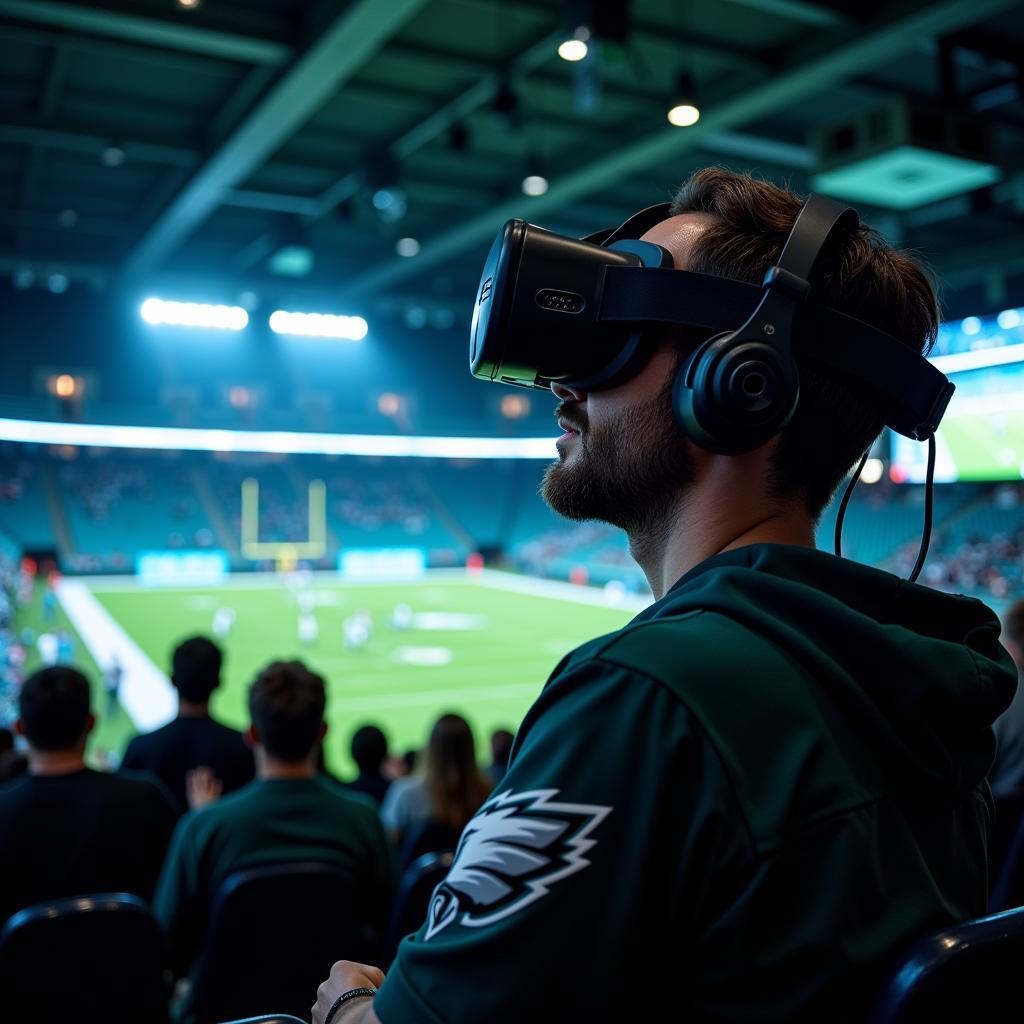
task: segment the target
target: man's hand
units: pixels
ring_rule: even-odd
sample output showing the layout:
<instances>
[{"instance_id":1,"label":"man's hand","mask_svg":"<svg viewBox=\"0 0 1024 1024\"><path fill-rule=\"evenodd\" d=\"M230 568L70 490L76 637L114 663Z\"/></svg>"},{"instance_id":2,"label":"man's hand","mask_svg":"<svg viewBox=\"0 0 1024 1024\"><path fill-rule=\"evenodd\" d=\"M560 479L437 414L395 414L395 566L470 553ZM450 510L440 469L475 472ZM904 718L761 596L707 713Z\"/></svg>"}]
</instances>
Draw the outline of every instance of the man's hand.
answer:
<instances>
[{"instance_id":1,"label":"man's hand","mask_svg":"<svg viewBox=\"0 0 1024 1024\"><path fill-rule=\"evenodd\" d=\"M216 777L212 769L206 766L200 766L186 772L186 792L188 804L191 809L198 809L214 802L221 796L223 785L222 781Z\"/></svg>"},{"instance_id":2,"label":"man's hand","mask_svg":"<svg viewBox=\"0 0 1024 1024\"><path fill-rule=\"evenodd\" d=\"M353 989L366 987L376 989L382 985L385 975L379 968L347 961L339 961L332 966L329 978L320 985L317 994L317 1000L311 1011L313 1024L323 1024L336 999L344 993ZM360 1019L371 1005L366 998L356 998L344 1004L330 1024L335 1024L346 1019L346 1011L358 1009L361 1011L356 1019ZM370 1020L376 1019L371 1012Z\"/></svg>"}]
</instances>

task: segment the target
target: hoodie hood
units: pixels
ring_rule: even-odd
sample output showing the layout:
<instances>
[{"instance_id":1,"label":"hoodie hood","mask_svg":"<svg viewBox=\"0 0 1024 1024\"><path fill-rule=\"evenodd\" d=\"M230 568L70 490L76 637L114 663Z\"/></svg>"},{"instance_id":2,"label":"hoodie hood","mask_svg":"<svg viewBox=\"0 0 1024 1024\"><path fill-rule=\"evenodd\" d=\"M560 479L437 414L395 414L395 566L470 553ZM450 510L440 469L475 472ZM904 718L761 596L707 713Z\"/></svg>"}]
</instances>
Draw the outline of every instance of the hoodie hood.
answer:
<instances>
[{"instance_id":1,"label":"hoodie hood","mask_svg":"<svg viewBox=\"0 0 1024 1024\"><path fill-rule=\"evenodd\" d=\"M1000 623L994 612L978 599L944 594L870 567L809 548L771 544L745 547L713 556L690 571L634 622L697 611L715 611L745 626L794 656L867 735L896 778L918 793L929 791L939 798L971 791L985 778L994 759L995 743L991 725L1013 699L1018 675L1010 656L999 643Z\"/></svg>"}]
</instances>

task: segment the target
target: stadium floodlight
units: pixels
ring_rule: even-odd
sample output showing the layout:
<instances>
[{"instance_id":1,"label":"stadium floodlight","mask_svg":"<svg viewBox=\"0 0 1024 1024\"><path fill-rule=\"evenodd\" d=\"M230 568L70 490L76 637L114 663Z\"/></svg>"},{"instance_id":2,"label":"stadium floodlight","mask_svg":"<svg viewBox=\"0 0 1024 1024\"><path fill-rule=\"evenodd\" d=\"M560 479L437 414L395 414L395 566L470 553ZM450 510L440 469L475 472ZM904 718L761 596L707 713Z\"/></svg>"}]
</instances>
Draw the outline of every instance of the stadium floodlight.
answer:
<instances>
[{"instance_id":1,"label":"stadium floodlight","mask_svg":"<svg viewBox=\"0 0 1024 1024\"><path fill-rule=\"evenodd\" d=\"M368 322L362 317L309 312L296 312L276 309L269 317L269 326L273 332L284 335L330 338L351 341L361 341L368 333Z\"/></svg>"},{"instance_id":2,"label":"stadium floodlight","mask_svg":"<svg viewBox=\"0 0 1024 1024\"><path fill-rule=\"evenodd\" d=\"M154 325L165 325L236 331L242 331L248 324L248 313L242 307L225 305L176 301L150 297L143 302L140 308L140 314L147 323Z\"/></svg>"},{"instance_id":3,"label":"stadium floodlight","mask_svg":"<svg viewBox=\"0 0 1024 1024\"><path fill-rule=\"evenodd\" d=\"M558 457L554 436L517 438L342 434L282 431L259 431L94 424L8 419L0 420L0 441L124 449L296 454L341 455L475 459L502 459L519 458L552 460Z\"/></svg>"}]
</instances>

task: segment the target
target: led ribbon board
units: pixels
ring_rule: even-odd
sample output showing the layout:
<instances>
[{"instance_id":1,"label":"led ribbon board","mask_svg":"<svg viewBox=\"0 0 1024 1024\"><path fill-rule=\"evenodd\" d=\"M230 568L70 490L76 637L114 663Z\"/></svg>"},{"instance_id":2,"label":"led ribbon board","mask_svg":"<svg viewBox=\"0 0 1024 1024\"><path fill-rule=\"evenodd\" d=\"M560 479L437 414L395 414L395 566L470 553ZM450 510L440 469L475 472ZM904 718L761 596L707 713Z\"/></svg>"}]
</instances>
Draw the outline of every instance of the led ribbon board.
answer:
<instances>
[{"instance_id":1,"label":"led ribbon board","mask_svg":"<svg viewBox=\"0 0 1024 1024\"><path fill-rule=\"evenodd\" d=\"M346 455L472 459L542 459L550 461L557 458L554 436L527 438L463 437L310 433L285 431L254 431L88 424L0 418L0 441L121 449L298 454Z\"/></svg>"}]
</instances>

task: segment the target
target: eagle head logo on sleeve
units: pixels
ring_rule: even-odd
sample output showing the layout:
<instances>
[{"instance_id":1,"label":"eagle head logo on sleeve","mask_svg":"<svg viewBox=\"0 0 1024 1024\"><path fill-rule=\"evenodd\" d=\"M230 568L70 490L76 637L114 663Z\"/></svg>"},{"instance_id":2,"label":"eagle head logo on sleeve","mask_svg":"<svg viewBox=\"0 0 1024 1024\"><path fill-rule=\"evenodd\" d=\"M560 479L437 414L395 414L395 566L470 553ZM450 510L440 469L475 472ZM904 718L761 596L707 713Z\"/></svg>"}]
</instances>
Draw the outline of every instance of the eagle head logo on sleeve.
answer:
<instances>
[{"instance_id":1,"label":"eagle head logo on sleeve","mask_svg":"<svg viewBox=\"0 0 1024 1024\"><path fill-rule=\"evenodd\" d=\"M613 809L605 806L554 802L560 790L551 789L517 793L510 790L490 798L464 829L447 877L432 895L424 937L427 941L456 921L463 927L483 927L508 917L548 894L550 887L591 864L586 855L598 842L589 836Z\"/></svg>"}]
</instances>

